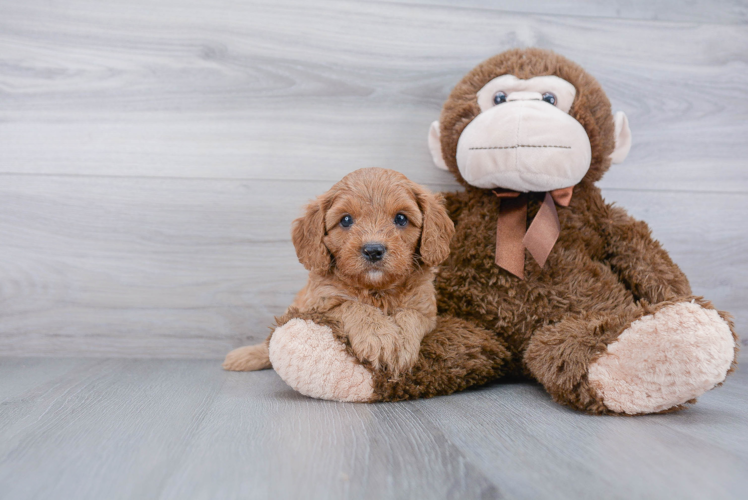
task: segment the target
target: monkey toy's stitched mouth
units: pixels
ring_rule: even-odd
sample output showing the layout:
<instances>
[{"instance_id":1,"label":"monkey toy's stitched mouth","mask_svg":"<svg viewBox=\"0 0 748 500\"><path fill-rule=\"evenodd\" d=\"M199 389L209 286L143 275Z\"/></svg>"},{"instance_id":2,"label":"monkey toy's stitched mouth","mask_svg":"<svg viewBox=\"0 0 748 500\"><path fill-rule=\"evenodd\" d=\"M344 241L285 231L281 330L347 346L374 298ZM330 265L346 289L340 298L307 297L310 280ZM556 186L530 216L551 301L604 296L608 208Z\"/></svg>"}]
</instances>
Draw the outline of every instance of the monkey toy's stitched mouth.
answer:
<instances>
[{"instance_id":1,"label":"monkey toy's stitched mouth","mask_svg":"<svg viewBox=\"0 0 748 500\"><path fill-rule=\"evenodd\" d=\"M498 187L524 192L533 191L547 191L577 184L589 169L591 157L590 142L584 127L574 118L561 109L540 100L525 100L503 103L482 112L465 127L457 141L456 162L461 176L469 184L483 189Z\"/></svg>"},{"instance_id":2,"label":"monkey toy's stitched mouth","mask_svg":"<svg viewBox=\"0 0 748 500\"><path fill-rule=\"evenodd\" d=\"M571 146L553 145L514 145L512 146L497 146L475 147L470 147L469 150L504 150L508 149L529 148L547 148L568 149L572 149Z\"/></svg>"}]
</instances>

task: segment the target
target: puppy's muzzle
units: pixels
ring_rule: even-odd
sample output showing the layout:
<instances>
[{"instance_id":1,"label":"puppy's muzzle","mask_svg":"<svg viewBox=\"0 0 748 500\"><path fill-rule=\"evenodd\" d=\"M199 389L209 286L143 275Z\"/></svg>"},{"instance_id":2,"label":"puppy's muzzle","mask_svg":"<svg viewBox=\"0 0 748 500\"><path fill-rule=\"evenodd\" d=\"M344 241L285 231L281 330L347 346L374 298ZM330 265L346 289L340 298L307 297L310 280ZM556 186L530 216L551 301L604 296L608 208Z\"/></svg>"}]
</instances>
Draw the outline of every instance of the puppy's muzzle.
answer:
<instances>
[{"instance_id":1,"label":"puppy's muzzle","mask_svg":"<svg viewBox=\"0 0 748 500\"><path fill-rule=\"evenodd\" d=\"M383 244L379 243L368 243L362 246L361 251L365 259L370 262L374 263L382 260L386 252L386 248Z\"/></svg>"}]
</instances>

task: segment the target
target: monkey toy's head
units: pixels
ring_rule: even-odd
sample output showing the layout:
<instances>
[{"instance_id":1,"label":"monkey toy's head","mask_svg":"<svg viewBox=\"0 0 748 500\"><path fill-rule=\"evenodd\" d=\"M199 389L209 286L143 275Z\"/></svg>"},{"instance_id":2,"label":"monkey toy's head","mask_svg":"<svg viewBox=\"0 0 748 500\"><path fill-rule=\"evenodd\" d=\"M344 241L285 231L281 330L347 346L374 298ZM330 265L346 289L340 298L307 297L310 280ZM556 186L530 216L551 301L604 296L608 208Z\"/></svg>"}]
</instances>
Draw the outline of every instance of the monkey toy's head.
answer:
<instances>
[{"instance_id":1,"label":"monkey toy's head","mask_svg":"<svg viewBox=\"0 0 748 500\"><path fill-rule=\"evenodd\" d=\"M597 81L576 64L550 51L539 49L515 49L500 54L485 61L469 72L453 90L443 108L439 122L434 122L429 133L429 146L436 165L452 172L461 183L483 189L501 189L522 192L546 192L573 186L581 182L594 182L599 180L612 162L618 163L627 156L631 143L631 136L626 117L621 111L612 116L610 103Z\"/></svg>"}]
</instances>

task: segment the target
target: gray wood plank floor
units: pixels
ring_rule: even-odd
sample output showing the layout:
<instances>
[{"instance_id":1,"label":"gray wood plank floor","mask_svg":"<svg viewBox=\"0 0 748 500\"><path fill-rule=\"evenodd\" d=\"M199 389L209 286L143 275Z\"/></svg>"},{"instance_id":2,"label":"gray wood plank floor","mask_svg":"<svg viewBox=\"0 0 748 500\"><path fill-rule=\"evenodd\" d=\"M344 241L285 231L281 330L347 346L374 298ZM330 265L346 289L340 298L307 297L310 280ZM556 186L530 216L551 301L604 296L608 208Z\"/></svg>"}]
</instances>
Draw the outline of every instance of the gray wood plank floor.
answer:
<instances>
[{"instance_id":1,"label":"gray wood plank floor","mask_svg":"<svg viewBox=\"0 0 748 500\"><path fill-rule=\"evenodd\" d=\"M223 372L217 362L203 360L64 359L0 358L0 497L6 499L248 499L427 498L431 499L546 498L684 498L702 499L745 498L748 487L748 400L746 372L736 372L723 386L703 396L697 405L680 413L642 417L592 417L570 411L552 402L539 386L527 383L497 384L446 397L410 402L371 405L334 403L305 398L291 391L272 370L247 374Z\"/></svg>"},{"instance_id":2,"label":"gray wood plank floor","mask_svg":"<svg viewBox=\"0 0 748 500\"><path fill-rule=\"evenodd\" d=\"M218 358L233 347L264 338L274 316L283 311L306 278L290 244L289 225L304 203L354 168L389 166L435 189L456 189L451 176L432 167L424 136L450 90L466 71L486 57L512 47L533 45L553 49L579 62L601 81L615 107L628 113L635 138L631 156L602 180L605 196L646 220L690 278L694 289L734 315L739 333L748 332L748 100L744 99L748 70L748 6L738 1L483 1L352 1L115 0L106 2L25 0L0 2L0 353L7 355L173 357Z\"/></svg>"}]
</instances>

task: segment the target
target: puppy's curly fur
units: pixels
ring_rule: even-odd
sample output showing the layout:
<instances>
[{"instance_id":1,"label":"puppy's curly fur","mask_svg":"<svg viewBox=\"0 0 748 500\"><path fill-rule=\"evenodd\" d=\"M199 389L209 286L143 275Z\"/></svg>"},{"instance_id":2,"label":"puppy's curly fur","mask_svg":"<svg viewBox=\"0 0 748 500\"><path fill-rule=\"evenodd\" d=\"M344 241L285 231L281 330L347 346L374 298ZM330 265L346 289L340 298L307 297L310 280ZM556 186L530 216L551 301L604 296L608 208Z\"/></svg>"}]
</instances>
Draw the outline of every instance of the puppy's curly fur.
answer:
<instances>
[{"instance_id":1,"label":"puppy's curly fur","mask_svg":"<svg viewBox=\"0 0 748 500\"><path fill-rule=\"evenodd\" d=\"M299 293L289 309L322 313L339 324L357 358L362 362L397 373L409 370L417 361L422 337L435 328L437 308L434 285L435 267L447 258L454 227L444 207L441 195L432 193L395 171L378 168L359 169L348 175L307 206L305 215L293 222L292 237L299 261L310 271L308 283ZM269 338L264 344L239 348L229 353L223 365L226 370L249 371L271 367L268 355ZM375 256L365 250L372 245L379 246Z\"/></svg>"}]
</instances>

